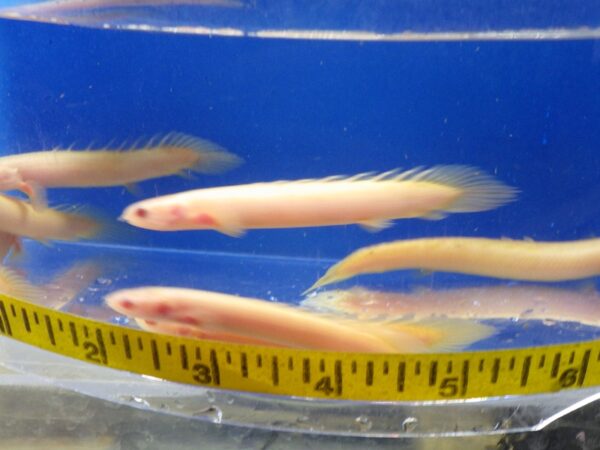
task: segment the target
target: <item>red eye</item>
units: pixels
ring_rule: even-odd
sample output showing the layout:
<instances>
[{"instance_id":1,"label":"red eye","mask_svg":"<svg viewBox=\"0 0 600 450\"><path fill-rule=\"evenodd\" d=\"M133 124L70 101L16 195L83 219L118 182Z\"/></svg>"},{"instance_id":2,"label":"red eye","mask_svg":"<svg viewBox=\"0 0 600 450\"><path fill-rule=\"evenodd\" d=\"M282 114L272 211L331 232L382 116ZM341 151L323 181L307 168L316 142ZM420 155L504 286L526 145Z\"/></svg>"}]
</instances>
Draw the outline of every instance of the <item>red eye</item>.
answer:
<instances>
[{"instance_id":1,"label":"red eye","mask_svg":"<svg viewBox=\"0 0 600 450\"><path fill-rule=\"evenodd\" d=\"M130 310L130 309L134 308L135 305L134 302L133 302L129 300L125 299L121 301L120 304L122 308Z\"/></svg>"},{"instance_id":2,"label":"red eye","mask_svg":"<svg viewBox=\"0 0 600 450\"><path fill-rule=\"evenodd\" d=\"M140 218L144 218L147 217L148 213L149 212L145 209L143 208L137 208L135 211L135 215Z\"/></svg>"}]
</instances>

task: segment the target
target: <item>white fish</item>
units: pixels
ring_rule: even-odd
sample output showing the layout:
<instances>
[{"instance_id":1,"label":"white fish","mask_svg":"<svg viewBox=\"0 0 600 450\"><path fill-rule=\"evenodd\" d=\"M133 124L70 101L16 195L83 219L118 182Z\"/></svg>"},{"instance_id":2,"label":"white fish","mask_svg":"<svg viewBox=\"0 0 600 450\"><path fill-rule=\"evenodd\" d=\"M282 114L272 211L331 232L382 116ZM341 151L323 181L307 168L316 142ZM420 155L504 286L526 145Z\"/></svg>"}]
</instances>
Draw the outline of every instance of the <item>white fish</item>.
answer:
<instances>
[{"instance_id":1,"label":"white fish","mask_svg":"<svg viewBox=\"0 0 600 450\"><path fill-rule=\"evenodd\" d=\"M153 178L179 174L189 170L200 173L216 173L227 170L239 164L241 159L219 146L206 140L179 133L170 133L161 139L155 138L141 146L135 145L130 150L108 148L81 150L66 150L58 149L16 154L0 157L0 190L10 190L17 189L27 193L36 207L45 206L45 189L55 187L99 187L124 185L131 187L134 183Z\"/></svg>"},{"instance_id":2,"label":"white fish","mask_svg":"<svg viewBox=\"0 0 600 450\"><path fill-rule=\"evenodd\" d=\"M246 229L308 227L357 224L374 231L390 226L393 219L416 217L438 219L449 213L473 212L493 209L514 199L516 191L476 169L465 166L437 166L427 170L419 168L400 173L393 171L379 175L363 174L352 177L330 177L325 179L269 182L194 190L141 201L129 206L122 214L122 219L138 227L161 231L212 229L233 236L240 236Z\"/></svg>"},{"instance_id":3,"label":"white fish","mask_svg":"<svg viewBox=\"0 0 600 450\"><path fill-rule=\"evenodd\" d=\"M489 336L495 332L493 328L472 321L440 320L420 322L405 322L367 323L333 318L307 312L290 306L257 299L239 297L216 292L166 287L141 287L113 292L106 297L106 303L114 310L136 319L146 327L160 327L161 331L180 335L197 336L206 333L214 338L217 333L222 340L229 334L231 342L250 342L258 340L277 346L326 350L382 353L447 351L461 348L471 343ZM163 322L184 326L183 330L169 325L165 330Z\"/></svg>"}]
</instances>

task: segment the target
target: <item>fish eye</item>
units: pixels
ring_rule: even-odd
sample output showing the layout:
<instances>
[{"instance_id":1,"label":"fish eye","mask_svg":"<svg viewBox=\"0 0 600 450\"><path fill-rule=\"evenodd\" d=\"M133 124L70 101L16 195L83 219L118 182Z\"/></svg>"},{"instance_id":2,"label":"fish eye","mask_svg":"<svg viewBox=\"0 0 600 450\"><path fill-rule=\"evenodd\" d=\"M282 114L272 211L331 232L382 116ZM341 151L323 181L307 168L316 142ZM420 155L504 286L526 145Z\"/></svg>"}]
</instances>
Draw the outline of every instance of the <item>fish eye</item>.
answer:
<instances>
[{"instance_id":1,"label":"fish eye","mask_svg":"<svg viewBox=\"0 0 600 450\"><path fill-rule=\"evenodd\" d=\"M148 216L148 211L144 208L137 208L135 211L135 215L140 218L144 218Z\"/></svg>"}]
</instances>

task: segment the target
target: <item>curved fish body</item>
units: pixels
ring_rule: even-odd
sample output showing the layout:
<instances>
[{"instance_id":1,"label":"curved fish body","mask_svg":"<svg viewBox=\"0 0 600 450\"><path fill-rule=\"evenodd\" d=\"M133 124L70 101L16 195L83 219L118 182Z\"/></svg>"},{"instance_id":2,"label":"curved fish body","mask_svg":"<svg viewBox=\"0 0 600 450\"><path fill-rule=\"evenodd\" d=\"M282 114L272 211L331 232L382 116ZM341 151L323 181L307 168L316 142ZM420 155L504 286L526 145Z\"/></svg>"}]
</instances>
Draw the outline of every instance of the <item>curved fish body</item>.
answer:
<instances>
[{"instance_id":1,"label":"curved fish body","mask_svg":"<svg viewBox=\"0 0 600 450\"><path fill-rule=\"evenodd\" d=\"M214 143L198 138L177 133L172 133L160 140L153 139L143 146L136 146L128 150L107 148L88 150L63 150L59 149L10 155L0 158L0 190L18 189L28 194L34 203L44 203L44 189L54 187L99 187L128 185L148 179L179 174L187 170L203 173L214 173L226 170L240 163L240 159Z\"/></svg>"},{"instance_id":2,"label":"curved fish body","mask_svg":"<svg viewBox=\"0 0 600 450\"><path fill-rule=\"evenodd\" d=\"M184 330L173 328L168 329L162 328L162 332L192 336L217 336L228 341L249 343L259 341L270 345L297 348L380 353L441 351L460 348L494 333L492 328L473 322L440 321L423 323L405 322L382 324L339 320L307 312L287 305L213 292L178 288L156 287L142 287L113 292L106 297L106 302L112 309L141 321L146 328L166 323L184 325Z\"/></svg>"},{"instance_id":3,"label":"curved fish body","mask_svg":"<svg viewBox=\"0 0 600 450\"><path fill-rule=\"evenodd\" d=\"M442 290L424 289L408 293L379 291L356 287L346 290L323 291L310 296L302 302L303 306L313 310L341 315L348 315L364 320L403 318L409 317L415 320L424 320L443 317L447 318L476 320L501 319L537 320L575 322L593 326L600 326L600 294L594 290L578 290L537 286L483 286Z\"/></svg>"},{"instance_id":4,"label":"curved fish body","mask_svg":"<svg viewBox=\"0 0 600 450\"><path fill-rule=\"evenodd\" d=\"M307 292L323 286L362 274L377 273L406 269L417 269L458 273L506 279L549 282L581 279L600 275L600 239L559 242L536 242L529 240L519 240L454 237L444 237L396 241L362 248L351 254L330 268Z\"/></svg>"},{"instance_id":5,"label":"curved fish body","mask_svg":"<svg viewBox=\"0 0 600 450\"><path fill-rule=\"evenodd\" d=\"M0 195L0 231L15 236L23 236L44 242L52 240L64 240L68 241L92 238L100 231L101 226L96 220L85 215L61 211L49 208L37 209L28 202L5 195Z\"/></svg>"},{"instance_id":6,"label":"curved fish body","mask_svg":"<svg viewBox=\"0 0 600 450\"><path fill-rule=\"evenodd\" d=\"M400 173L393 171L378 175L363 174L348 178L336 176L318 180L279 181L194 190L137 202L125 209L121 218L134 226L161 231L212 229L233 236L238 236L248 229L292 228L357 224L374 231L390 226L393 219L416 217L438 219L449 213L484 211L495 208L514 199L516 191L474 168L463 166L438 166L427 170L419 168Z\"/></svg>"}]
</instances>

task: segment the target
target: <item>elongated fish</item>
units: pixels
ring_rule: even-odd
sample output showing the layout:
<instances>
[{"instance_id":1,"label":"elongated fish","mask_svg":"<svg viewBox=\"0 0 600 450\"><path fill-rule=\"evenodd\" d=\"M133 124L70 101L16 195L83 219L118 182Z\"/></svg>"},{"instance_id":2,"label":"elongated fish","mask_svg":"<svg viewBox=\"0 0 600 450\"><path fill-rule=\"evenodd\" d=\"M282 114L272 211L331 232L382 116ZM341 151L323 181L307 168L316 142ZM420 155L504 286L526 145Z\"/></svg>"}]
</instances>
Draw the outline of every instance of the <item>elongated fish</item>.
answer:
<instances>
[{"instance_id":1,"label":"elongated fish","mask_svg":"<svg viewBox=\"0 0 600 450\"><path fill-rule=\"evenodd\" d=\"M351 224L355 223L374 231L390 226L393 219L416 217L438 219L449 213L472 212L493 209L514 199L516 191L476 169L465 166L438 166L428 169L419 168L400 173L393 171L377 175L363 174L352 177L330 177L326 179L270 182L194 190L137 202L125 209L121 219L138 227L162 231L201 229L213 229L231 236L241 236L246 229L309 227Z\"/></svg>"},{"instance_id":2,"label":"elongated fish","mask_svg":"<svg viewBox=\"0 0 600 450\"><path fill-rule=\"evenodd\" d=\"M179 133L171 133L161 139L152 139L143 146L136 145L128 150L107 148L83 150L64 150L58 149L9 155L0 158L0 190L9 190L18 189L28 194L36 207L45 205L45 188L58 187L95 187L129 185L143 180L177 174L190 170L200 173L217 173L231 168L240 163L241 159L212 142Z\"/></svg>"},{"instance_id":3,"label":"elongated fish","mask_svg":"<svg viewBox=\"0 0 600 450\"><path fill-rule=\"evenodd\" d=\"M319 292L308 297L301 303L304 307L318 311L350 315L362 320L404 318L409 317L414 320L425 320L441 317L478 320L493 319L545 320L552 321L572 321L593 326L600 326L600 294L594 289L569 289L540 286L497 286L470 287L440 290L422 289L407 293L378 291L357 287L346 290L333 290Z\"/></svg>"},{"instance_id":4,"label":"elongated fish","mask_svg":"<svg viewBox=\"0 0 600 450\"><path fill-rule=\"evenodd\" d=\"M549 282L581 279L600 275L600 239L591 239L561 242L536 242L529 240L518 240L454 237L444 237L396 241L362 248L354 252L330 268L307 292L326 285L363 274L385 272L404 269L417 269L468 274L506 279Z\"/></svg>"},{"instance_id":5,"label":"elongated fish","mask_svg":"<svg viewBox=\"0 0 600 450\"><path fill-rule=\"evenodd\" d=\"M389 352L417 352L454 350L489 336L495 332L493 328L470 321L437 320L422 322L401 321L382 324L335 320L282 304L207 291L162 287L142 287L113 292L106 297L106 303L118 312L145 322L146 327L166 322L185 325L185 334L194 336L188 327L198 328L198 332L235 336L233 342L244 340L258 340L277 346L326 350L384 353ZM171 332L179 333L171 328Z\"/></svg>"}]
</instances>

